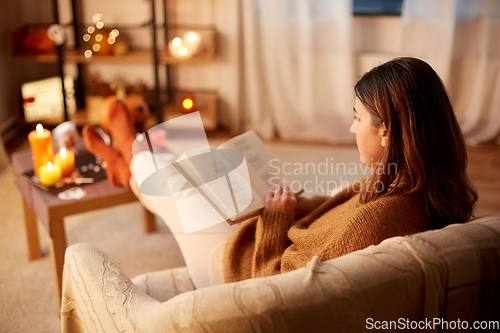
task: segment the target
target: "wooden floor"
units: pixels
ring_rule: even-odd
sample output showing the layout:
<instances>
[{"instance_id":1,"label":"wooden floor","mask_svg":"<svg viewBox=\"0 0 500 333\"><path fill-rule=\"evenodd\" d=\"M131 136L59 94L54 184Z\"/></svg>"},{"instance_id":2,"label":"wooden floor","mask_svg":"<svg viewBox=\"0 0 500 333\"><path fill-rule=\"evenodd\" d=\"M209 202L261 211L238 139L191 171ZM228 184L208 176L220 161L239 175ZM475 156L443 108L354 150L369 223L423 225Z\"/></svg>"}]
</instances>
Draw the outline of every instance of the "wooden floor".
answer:
<instances>
[{"instance_id":1,"label":"wooden floor","mask_svg":"<svg viewBox=\"0 0 500 333\"><path fill-rule=\"evenodd\" d=\"M496 144L490 144L479 147L468 147L468 156L469 158L468 173L471 180L476 187L479 195L479 199L476 208L475 216L492 215L500 215L500 145Z\"/></svg>"}]
</instances>

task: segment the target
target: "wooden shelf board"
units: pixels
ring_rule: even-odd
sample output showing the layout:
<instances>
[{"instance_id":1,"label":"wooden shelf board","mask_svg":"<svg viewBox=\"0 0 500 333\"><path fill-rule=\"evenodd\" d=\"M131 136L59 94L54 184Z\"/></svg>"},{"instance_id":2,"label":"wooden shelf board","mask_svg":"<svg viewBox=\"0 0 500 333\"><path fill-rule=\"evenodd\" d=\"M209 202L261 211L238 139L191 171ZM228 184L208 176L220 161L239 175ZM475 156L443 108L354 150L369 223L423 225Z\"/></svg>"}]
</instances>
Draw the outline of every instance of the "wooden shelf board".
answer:
<instances>
[{"instance_id":1,"label":"wooden shelf board","mask_svg":"<svg viewBox=\"0 0 500 333\"><path fill-rule=\"evenodd\" d=\"M65 50L63 56L65 62L80 63L108 63L131 64L135 64L139 63L150 64L153 62L153 54L147 50L140 50L130 51L126 54L122 55L93 55L91 59L87 59L84 55L82 50ZM159 51L159 63L164 64L178 64L187 63L185 64L207 63L213 60L214 56L213 52L200 52L188 58L181 58L172 56L168 51L161 50L163 51ZM57 55L55 54L36 55L24 54L18 54L11 56L16 60L53 63L57 62Z\"/></svg>"}]
</instances>

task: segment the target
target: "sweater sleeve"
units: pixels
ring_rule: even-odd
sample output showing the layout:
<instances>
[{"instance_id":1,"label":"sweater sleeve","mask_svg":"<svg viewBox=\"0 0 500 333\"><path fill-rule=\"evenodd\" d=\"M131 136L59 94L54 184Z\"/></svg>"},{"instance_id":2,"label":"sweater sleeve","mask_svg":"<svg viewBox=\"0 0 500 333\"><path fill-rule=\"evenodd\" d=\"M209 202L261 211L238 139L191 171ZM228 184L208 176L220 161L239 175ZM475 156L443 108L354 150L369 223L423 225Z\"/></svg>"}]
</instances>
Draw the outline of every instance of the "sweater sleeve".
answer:
<instances>
[{"instance_id":1,"label":"sweater sleeve","mask_svg":"<svg viewBox=\"0 0 500 333\"><path fill-rule=\"evenodd\" d=\"M256 226L254 254L252 264L252 278L274 275L281 273L281 260L284 250L292 244L287 235L288 230L294 221L292 214L281 211L271 211L265 210L258 220Z\"/></svg>"}]
</instances>

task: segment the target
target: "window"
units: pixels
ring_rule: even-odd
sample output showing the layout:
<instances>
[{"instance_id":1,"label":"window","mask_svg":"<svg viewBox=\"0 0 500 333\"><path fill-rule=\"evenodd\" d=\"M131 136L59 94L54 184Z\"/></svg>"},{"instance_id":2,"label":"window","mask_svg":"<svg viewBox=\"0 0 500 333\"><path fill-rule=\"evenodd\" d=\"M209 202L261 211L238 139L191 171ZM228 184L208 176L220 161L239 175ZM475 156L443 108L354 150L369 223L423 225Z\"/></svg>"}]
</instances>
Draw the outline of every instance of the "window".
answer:
<instances>
[{"instance_id":1,"label":"window","mask_svg":"<svg viewBox=\"0 0 500 333\"><path fill-rule=\"evenodd\" d=\"M356 15L401 15L402 6L403 0L353 0L353 14Z\"/></svg>"}]
</instances>

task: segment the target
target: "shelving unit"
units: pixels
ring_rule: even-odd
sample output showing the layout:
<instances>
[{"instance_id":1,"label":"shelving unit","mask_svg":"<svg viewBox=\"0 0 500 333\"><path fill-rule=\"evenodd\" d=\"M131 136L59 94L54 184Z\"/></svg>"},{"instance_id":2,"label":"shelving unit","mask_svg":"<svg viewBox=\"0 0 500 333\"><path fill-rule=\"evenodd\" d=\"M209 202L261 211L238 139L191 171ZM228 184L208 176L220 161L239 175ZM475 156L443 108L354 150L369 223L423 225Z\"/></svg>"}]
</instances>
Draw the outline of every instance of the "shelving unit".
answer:
<instances>
[{"instance_id":1,"label":"shelving unit","mask_svg":"<svg viewBox=\"0 0 500 333\"><path fill-rule=\"evenodd\" d=\"M83 89L84 71L85 65L91 63L132 64L150 64L154 67L155 75L155 85L152 94L154 102L151 106L155 113L156 123L184 114L179 108L174 96L177 92L173 88L172 80L170 76L171 66L186 64L203 64L210 63L215 58L215 50L216 30L210 27L168 26L167 19L167 0L163 0L165 25L160 29L165 29L166 38L171 35L170 31L183 30L202 30L205 48L187 58L173 57L167 49L159 49L157 41L157 28L155 13L155 1L151 0L151 9L152 17L151 22L142 25L141 28L149 28L152 34L153 44L150 49L133 49L122 55L102 55L96 54L89 60L84 55L84 49L80 46L81 32L83 26L79 24L75 7L75 0L72 0L73 21L71 25L74 33L76 48L72 49L61 47L56 52L49 54L27 54L20 51L19 45L11 44L11 56L16 60L46 63L57 63L61 69L64 63L76 63L78 67L78 81L76 85L79 89L75 94L79 97L82 105L85 93ZM207 130L213 130L217 128L217 116L216 111L217 93L204 91L199 93L204 102L200 104L204 106L199 110ZM79 109L71 118L76 121L79 126L97 121L88 116L85 109ZM163 64L166 68L167 74L167 87L160 87L158 71ZM55 125L69 118L65 110L65 116L52 119L43 120L48 125ZM59 22L57 0L52 0L54 9L55 23ZM189 94L195 97L198 92L192 90ZM61 70L59 75L62 79L64 74ZM19 36L19 31L15 33Z\"/></svg>"}]
</instances>

